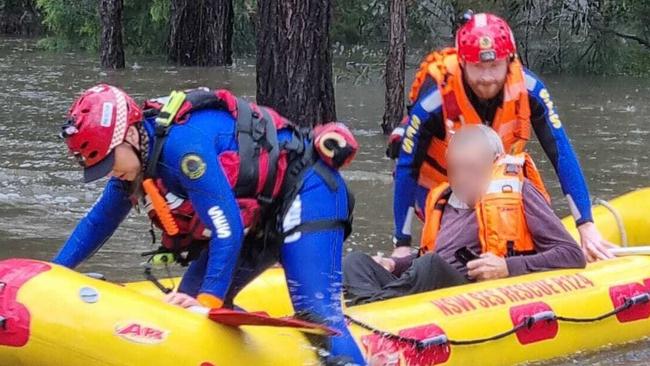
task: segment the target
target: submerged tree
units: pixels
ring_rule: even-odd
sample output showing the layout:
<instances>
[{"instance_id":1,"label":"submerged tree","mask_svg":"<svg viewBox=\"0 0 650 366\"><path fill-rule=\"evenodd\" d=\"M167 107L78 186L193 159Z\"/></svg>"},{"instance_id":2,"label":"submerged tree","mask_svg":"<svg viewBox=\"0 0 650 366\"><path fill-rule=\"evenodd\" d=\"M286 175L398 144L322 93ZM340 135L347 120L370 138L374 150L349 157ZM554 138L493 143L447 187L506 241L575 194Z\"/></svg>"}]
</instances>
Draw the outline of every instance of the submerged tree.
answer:
<instances>
[{"instance_id":1,"label":"submerged tree","mask_svg":"<svg viewBox=\"0 0 650 366\"><path fill-rule=\"evenodd\" d=\"M231 0L206 0L202 1L188 0L171 0L171 25L169 43L169 59L175 63L187 66L219 66L232 64L233 5Z\"/></svg>"},{"instance_id":2,"label":"submerged tree","mask_svg":"<svg viewBox=\"0 0 650 366\"><path fill-rule=\"evenodd\" d=\"M125 59L123 45L123 27L122 22L123 0L100 0L99 5L99 12L101 24L101 33L100 52L101 66L105 68L120 69L125 67Z\"/></svg>"},{"instance_id":3,"label":"submerged tree","mask_svg":"<svg viewBox=\"0 0 650 366\"><path fill-rule=\"evenodd\" d=\"M257 47L257 99L258 103L274 107L281 114L302 125L312 125L319 122L332 121L336 119L329 31L330 27L332 7L330 0L258 0Z\"/></svg>"},{"instance_id":4,"label":"submerged tree","mask_svg":"<svg viewBox=\"0 0 650 366\"><path fill-rule=\"evenodd\" d=\"M390 6L390 14L389 43L387 51L385 81L386 86L385 101L385 109L383 117L382 128L384 134L388 134L399 123L403 116L404 109L405 66L406 44L406 23L407 19L406 14L406 0L389 0Z\"/></svg>"}]
</instances>

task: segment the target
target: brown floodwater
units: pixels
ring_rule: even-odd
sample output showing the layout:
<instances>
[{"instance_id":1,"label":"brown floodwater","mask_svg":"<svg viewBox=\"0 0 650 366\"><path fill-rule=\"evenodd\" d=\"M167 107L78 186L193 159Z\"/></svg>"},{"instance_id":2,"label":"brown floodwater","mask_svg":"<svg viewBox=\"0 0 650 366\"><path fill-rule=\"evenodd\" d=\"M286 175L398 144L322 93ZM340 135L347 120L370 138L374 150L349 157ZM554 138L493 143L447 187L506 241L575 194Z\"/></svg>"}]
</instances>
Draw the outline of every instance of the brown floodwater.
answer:
<instances>
[{"instance_id":1,"label":"brown floodwater","mask_svg":"<svg viewBox=\"0 0 650 366\"><path fill-rule=\"evenodd\" d=\"M38 50L32 41L16 39L0 39L0 202L0 258L25 257L50 260L78 221L97 198L105 181L87 185L80 183L81 173L67 157L63 144L57 135L67 108L80 91L99 82L108 82L122 87L140 101L144 98L167 95L170 90L205 86L231 89L236 94L253 100L255 94L255 67L251 60L240 60L231 68L183 68L166 65L165 59L143 58L133 61L123 71L105 71L98 68L95 56L81 53L51 53ZM544 77L581 162L593 196L608 199L637 188L650 185L650 142L650 80L619 77L550 75ZM383 84L379 78L339 77L336 86L337 111L339 119L349 122L361 145L361 150L354 163L344 174L357 197L354 233L346 244L348 250L389 251L392 226L392 191L391 162L384 157L385 139L379 126L383 110ZM110 280L123 281L143 279L140 252L152 249L147 216L133 212L110 241L79 270L105 273ZM631 345L552 362L563 365L650 365L649 342L643 341ZM553 194L558 214L565 215L568 211L553 170L535 141L531 149ZM406 78L411 81L413 69Z\"/></svg>"}]
</instances>

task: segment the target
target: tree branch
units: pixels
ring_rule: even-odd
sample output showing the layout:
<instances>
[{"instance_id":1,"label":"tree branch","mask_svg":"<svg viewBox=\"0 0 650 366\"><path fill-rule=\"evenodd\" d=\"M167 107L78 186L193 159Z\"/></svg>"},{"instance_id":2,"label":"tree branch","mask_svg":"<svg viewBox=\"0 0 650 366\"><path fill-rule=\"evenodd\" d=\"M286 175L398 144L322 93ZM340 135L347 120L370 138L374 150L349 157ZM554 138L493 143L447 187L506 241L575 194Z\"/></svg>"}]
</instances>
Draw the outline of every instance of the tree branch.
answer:
<instances>
[{"instance_id":1,"label":"tree branch","mask_svg":"<svg viewBox=\"0 0 650 366\"><path fill-rule=\"evenodd\" d=\"M633 40L639 43L639 44L648 48L650 48L650 40L642 38L641 36L630 34L623 33L612 29L597 26L593 26L594 28L595 29L601 31L601 32L610 33L622 38L630 40Z\"/></svg>"}]
</instances>

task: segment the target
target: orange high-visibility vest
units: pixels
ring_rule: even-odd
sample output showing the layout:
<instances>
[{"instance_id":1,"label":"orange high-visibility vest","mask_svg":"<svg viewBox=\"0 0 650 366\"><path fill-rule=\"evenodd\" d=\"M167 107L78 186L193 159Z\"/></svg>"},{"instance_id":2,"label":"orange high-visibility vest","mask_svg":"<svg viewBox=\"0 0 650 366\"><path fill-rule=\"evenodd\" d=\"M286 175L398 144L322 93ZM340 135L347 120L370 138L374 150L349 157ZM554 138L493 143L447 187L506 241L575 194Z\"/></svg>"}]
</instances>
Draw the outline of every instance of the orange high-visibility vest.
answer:
<instances>
[{"instance_id":1,"label":"orange high-visibility vest","mask_svg":"<svg viewBox=\"0 0 650 366\"><path fill-rule=\"evenodd\" d=\"M522 192L524 179L528 179L543 195L550 202L549 196L543 184L541 177L528 153L513 155L507 155L496 162L492 173L492 177L488 188L475 207L479 228L479 239L483 253L490 252L498 256L504 257L511 254L533 252L535 247L525 219L523 197ZM421 253L434 251L444 209L451 194L451 189L448 183L444 182L430 192L427 198L425 215L426 219L423 229L421 247Z\"/></svg>"},{"instance_id":2,"label":"orange high-visibility vest","mask_svg":"<svg viewBox=\"0 0 650 366\"><path fill-rule=\"evenodd\" d=\"M440 183L447 181L446 162L446 152L450 136L465 124L480 124L484 123L472 105L464 89L462 72L455 48L449 48L439 51L435 51L428 55L417 73L409 94L410 103L414 103L418 97L421 87L428 75L435 80L442 99L443 118L445 126L445 141L433 137L419 173L418 183L430 189ZM502 105L498 108L491 126L499 135L503 142L507 153L514 154L523 152L525 146L531 135L530 112L528 95L523 68L519 61L516 57L510 62L507 76L504 86Z\"/></svg>"}]
</instances>

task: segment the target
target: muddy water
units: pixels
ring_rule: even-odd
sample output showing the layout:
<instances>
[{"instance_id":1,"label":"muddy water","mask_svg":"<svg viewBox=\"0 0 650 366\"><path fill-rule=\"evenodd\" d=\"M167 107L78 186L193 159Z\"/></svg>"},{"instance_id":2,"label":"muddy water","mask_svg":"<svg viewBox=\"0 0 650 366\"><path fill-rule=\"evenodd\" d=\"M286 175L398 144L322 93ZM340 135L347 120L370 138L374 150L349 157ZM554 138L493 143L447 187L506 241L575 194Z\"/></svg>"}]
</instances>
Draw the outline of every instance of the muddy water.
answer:
<instances>
[{"instance_id":1,"label":"muddy water","mask_svg":"<svg viewBox=\"0 0 650 366\"><path fill-rule=\"evenodd\" d=\"M109 72L100 70L93 55L42 52L35 49L33 43L13 39L0 41L0 196L0 258L23 256L50 260L78 220L96 199L105 181L87 185L80 184L81 172L67 159L62 143L56 136L63 116L73 97L82 90L100 81L120 85L139 100L149 97L165 95L173 88L180 89L201 86L229 88L237 94L253 99L255 94L254 64L242 60L230 68L180 68L169 66L157 58L139 59L123 71ZM548 76L546 81L581 161L593 196L607 199L637 188L650 185L650 106L648 102L650 83L648 79ZM379 127L382 113L383 85L377 80L351 82L356 78L342 78L336 85L337 111L340 118L349 122L363 147L355 162L345 174L357 196L355 216L355 232L347 244L349 250L388 251L391 230L391 163L384 156L384 140ZM141 214L132 213L107 245L83 266L81 270L102 272L114 280L141 280L140 258L136 253L152 249L146 218ZM650 363L650 352L645 350L648 342L566 360L562 364L613 364L640 365ZM552 170L536 142L531 147L553 192L559 215L568 213Z\"/></svg>"}]
</instances>

